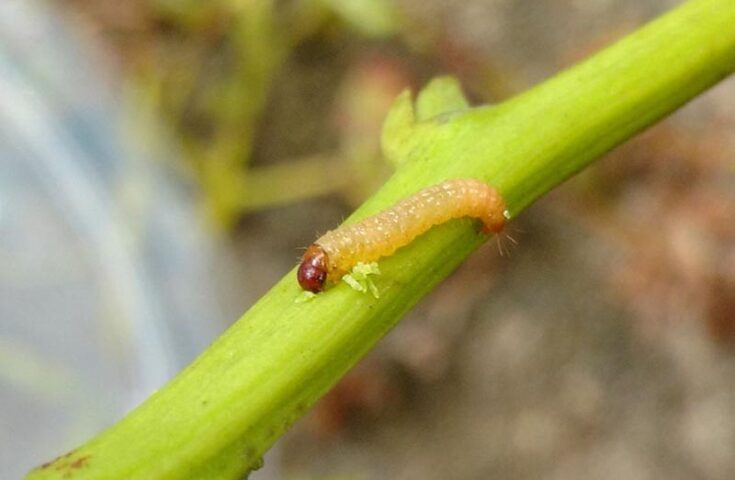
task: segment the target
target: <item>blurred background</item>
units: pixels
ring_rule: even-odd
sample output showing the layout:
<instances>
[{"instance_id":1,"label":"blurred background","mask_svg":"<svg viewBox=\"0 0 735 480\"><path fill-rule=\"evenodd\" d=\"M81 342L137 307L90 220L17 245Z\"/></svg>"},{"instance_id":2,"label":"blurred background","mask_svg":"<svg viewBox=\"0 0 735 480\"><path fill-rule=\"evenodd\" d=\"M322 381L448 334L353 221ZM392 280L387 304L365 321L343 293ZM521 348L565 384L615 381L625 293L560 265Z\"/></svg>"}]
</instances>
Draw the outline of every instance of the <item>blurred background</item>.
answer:
<instances>
[{"instance_id":1,"label":"blurred background","mask_svg":"<svg viewBox=\"0 0 735 480\"><path fill-rule=\"evenodd\" d=\"M82 442L123 415L187 363L298 261L299 249L335 225L388 177L393 167L380 157L379 132L387 108L401 89L417 89L436 74L455 74L474 103L493 103L518 93L624 35L679 2L660 0L350 0L52 0L3 0L0 4L0 475L10 479ZM531 479L727 479L735 477L735 156L735 81L730 79L582 173L531 207L508 229L519 244L502 258L493 244L486 245L431 294L274 447L253 479Z\"/></svg>"}]
</instances>

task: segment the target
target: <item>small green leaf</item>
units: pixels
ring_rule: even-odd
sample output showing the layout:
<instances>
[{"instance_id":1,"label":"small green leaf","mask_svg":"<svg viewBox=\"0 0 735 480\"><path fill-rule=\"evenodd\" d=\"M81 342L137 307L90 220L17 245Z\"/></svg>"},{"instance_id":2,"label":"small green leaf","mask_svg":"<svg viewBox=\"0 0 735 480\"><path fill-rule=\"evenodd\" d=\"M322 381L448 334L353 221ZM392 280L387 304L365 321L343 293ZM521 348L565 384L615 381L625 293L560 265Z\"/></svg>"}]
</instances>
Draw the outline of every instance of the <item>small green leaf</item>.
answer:
<instances>
[{"instance_id":1,"label":"small green leaf","mask_svg":"<svg viewBox=\"0 0 735 480\"><path fill-rule=\"evenodd\" d=\"M416 110L416 118L419 122L428 120L443 114L455 112L460 112L469 108L469 104L463 93L459 82L455 77L449 76L443 76L431 80L428 85L420 91L416 101L415 112Z\"/></svg>"},{"instance_id":2,"label":"small green leaf","mask_svg":"<svg viewBox=\"0 0 735 480\"><path fill-rule=\"evenodd\" d=\"M387 161L397 167L406 158L406 154L410 148L413 141L414 128L416 121L412 96L410 90L404 90L396 99L390 109L383 124L381 135L381 146L385 157Z\"/></svg>"}]
</instances>

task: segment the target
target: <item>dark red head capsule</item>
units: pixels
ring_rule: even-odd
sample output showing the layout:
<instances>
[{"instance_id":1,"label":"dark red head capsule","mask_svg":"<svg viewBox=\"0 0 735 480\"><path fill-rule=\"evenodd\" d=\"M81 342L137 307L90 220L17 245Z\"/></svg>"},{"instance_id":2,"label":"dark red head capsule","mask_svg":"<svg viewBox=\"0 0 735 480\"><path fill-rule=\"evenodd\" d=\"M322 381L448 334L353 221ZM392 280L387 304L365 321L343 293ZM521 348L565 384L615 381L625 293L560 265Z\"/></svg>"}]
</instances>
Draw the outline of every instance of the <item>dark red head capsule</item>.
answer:
<instances>
[{"instance_id":1,"label":"dark red head capsule","mask_svg":"<svg viewBox=\"0 0 735 480\"><path fill-rule=\"evenodd\" d=\"M297 278L301 287L305 290L317 293L323 291L328 275L328 260L326 252L317 244L312 244L306 251L299 266L297 273Z\"/></svg>"}]
</instances>

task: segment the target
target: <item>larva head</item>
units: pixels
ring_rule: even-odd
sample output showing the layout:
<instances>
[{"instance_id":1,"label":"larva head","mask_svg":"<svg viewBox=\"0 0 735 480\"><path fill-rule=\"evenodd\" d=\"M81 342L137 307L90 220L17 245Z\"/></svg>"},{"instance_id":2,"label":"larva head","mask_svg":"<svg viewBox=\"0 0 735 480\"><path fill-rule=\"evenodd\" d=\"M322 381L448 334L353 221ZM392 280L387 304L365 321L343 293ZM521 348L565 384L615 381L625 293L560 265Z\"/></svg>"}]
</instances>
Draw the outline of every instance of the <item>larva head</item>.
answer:
<instances>
[{"instance_id":1,"label":"larva head","mask_svg":"<svg viewBox=\"0 0 735 480\"><path fill-rule=\"evenodd\" d=\"M305 290L317 293L324 289L328 274L328 260L326 252L317 244L312 244L306 251L299 266L297 273L297 278L301 287Z\"/></svg>"}]
</instances>

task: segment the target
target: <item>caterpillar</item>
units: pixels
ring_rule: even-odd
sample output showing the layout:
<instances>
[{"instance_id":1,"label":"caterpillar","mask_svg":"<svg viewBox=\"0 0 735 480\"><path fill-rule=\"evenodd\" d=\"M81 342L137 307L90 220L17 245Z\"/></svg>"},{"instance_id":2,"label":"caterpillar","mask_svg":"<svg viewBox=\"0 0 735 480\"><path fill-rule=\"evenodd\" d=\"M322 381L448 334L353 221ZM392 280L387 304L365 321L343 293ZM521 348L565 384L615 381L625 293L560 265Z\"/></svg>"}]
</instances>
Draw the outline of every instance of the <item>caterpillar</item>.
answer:
<instances>
[{"instance_id":1,"label":"caterpillar","mask_svg":"<svg viewBox=\"0 0 735 480\"><path fill-rule=\"evenodd\" d=\"M467 216L478 218L483 221L483 233L500 232L509 216L503 199L496 189L481 181L473 179L457 179L443 182L426 188L400 201L392 207L356 223L339 227L326 233L309 246L303 256L297 272L298 283L305 290L316 293L323 291L326 285L335 283L358 263L368 263L392 254L399 248L408 244L435 225L441 224L453 219Z\"/></svg>"}]
</instances>

